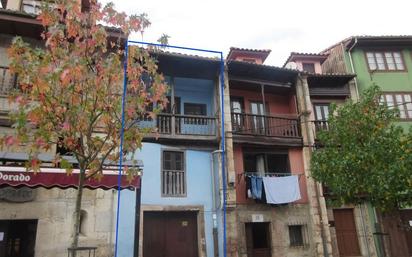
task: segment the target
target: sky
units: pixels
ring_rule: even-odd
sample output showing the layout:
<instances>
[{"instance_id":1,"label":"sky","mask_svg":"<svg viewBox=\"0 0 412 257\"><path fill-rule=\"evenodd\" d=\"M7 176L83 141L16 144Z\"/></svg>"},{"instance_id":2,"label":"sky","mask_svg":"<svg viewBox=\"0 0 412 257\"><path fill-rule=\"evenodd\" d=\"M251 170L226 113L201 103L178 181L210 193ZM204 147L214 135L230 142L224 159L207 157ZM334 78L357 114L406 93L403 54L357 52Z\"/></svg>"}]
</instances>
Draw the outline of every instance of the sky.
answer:
<instances>
[{"instance_id":1,"label":"sky","mask_svg":"<svg viewBox=\"0 0 412 257\"><path fill-rule=\"evenodd\" d=\"M152 24L144 33L143 41L156 42L162 33L170 35L169 44L190 47L223 51L225 57L231 46L258 49L268 49L272 51L265 63L269 65L282 66L292 51L316 53L352 35L412 35L412 0L347 0L343 1L329 0L274 0L270 1L262 0L219 0L175 0L171 1L157 0L138 1L134 0L112 0L119 11L124 11L129 14L147 13ZM142 40L141 34L131 35L132 40Z\"/></svg>"}]
</instances>

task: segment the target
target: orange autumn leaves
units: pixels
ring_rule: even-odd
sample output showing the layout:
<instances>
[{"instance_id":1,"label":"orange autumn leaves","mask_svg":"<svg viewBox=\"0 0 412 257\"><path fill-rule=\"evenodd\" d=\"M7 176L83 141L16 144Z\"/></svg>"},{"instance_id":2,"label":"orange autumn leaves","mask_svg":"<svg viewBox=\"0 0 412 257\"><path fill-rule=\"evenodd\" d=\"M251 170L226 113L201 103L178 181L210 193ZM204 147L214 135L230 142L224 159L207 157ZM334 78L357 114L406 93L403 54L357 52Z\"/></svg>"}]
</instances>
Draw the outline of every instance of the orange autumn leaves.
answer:
<instances>
[{"instance_id":1,"label":"orange autumn leaves","mask_svg":"<svg viewBox=\"0 0 412 257\"><path fill-rule=\"evenodd\" d=\"M46 151L50 152L56 144L67 149L78 162L80 169L88 175L97 178L103 176L102 169L105 162L119 162L118 150L120 141L123 79L124 44L128 34L132 32L141 32L150 24L145 14L128 16L124 13L116 12L112 3L103 7L92 1L89 12L83 12L77 0L60 0L53 5L43 6L42 12L38 17L45 29L43 34L44 46L36 48L17 37L8 50L10 61L10 70L18 75L19 89L11 94L10 101L15 107L11 113L11 118L16 134L1 137L1 144L8 146L19 144L27 145L31 156L28 166L38 168L41 164L37 157L39 153ZM142 139L147 130L140 129L136 124L143 117L154 117L165 105L167 101L165 96L168 89L163 76L159 74L157 64L148 50L134 47L129 52L127 75L128 79L125 116L124 153L132 153L141 146ZM53 162L69 171L73 168L60 155L56 154ZM110 35L102 24L109 26L117 33ZM134 171L133 167L128 167L127 171Z\"/></svg>"}]
</instances>

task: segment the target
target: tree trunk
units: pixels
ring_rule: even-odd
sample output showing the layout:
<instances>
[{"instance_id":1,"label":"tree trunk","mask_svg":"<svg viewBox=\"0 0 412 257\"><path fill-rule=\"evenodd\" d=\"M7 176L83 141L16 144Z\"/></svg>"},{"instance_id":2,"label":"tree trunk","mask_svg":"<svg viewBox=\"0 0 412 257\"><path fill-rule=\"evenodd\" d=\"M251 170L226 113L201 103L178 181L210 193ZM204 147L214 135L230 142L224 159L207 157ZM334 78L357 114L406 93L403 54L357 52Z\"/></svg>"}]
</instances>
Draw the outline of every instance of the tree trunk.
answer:
<instances>
[{"instance_id":1,"label":"tree trunk","mask_svg":"<svg viewBox=\"0 0 412 257\"><path fill-rule=\"evenodd\" d=\"M83 165L80 165L79 183L78 186L76 198L75 210L73 216L73 223L72 240L71 247L77 247L78 245L80 229L81 209L82 199L83 189L85 177L85 170ZM73 257L77 256L75 251L74 250L73 255Z\"/></svg>"}]
</instances>

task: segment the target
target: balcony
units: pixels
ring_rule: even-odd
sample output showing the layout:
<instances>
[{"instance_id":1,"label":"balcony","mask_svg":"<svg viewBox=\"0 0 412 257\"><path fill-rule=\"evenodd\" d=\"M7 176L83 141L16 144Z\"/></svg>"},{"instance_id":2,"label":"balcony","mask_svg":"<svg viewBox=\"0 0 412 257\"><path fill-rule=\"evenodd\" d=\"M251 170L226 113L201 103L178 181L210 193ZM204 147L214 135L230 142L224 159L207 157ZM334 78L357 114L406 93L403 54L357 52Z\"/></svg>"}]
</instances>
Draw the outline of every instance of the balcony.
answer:
<instances>
[{"instance_id":1,"label":"balcony","mask_svg":"<svg viewBox=\"0 0 412 257\"><path fill-rule=\"evenodd\" d=\"M325 131L329 130L329 125L327 120L317 120L313 121L315 129L315 131L316 133L320 131Z\"/></svg>"},{"instance_id":2,"label":"balcony","mask_svg":"<svg viewBox=\"0 0 412 257\"><path fill-rule=\"evenodd\" d=\"M0 95L7 95L9 94L11 90L15 89L17 84L17 79L16 75L12 74L11 73L8 67L2 66L0 66Z\"/></svg>"},{"instance_id":3,"label":"balcony","mask_svg":"<svg viewBox=\"0 0 412 257\"><path fill-rule=\"evenodd\" d=\"M271 115L259 115L243 113L236 113L232 112L231 116L232 120L232 131L235 141L246 143L259 143L285 145L301 145L301 140L300 123L298 119Z\"/></svg>"},{"instance_id":4,"label":"balcony","mask_svg":"<svg viewBox=\"0 0 412 257\"><path fill-rule=\"evenodd\" d=\"M148 118L144 120L139 122L139 126L143 128L157 128L158 138L182 139L192 139L197 140L201 139L208 140L213 140L217 139L217 121L216 117L203 116L193 115L186 115L162 113L158 114L155 120Z\"/></svg>"}]
</instances>

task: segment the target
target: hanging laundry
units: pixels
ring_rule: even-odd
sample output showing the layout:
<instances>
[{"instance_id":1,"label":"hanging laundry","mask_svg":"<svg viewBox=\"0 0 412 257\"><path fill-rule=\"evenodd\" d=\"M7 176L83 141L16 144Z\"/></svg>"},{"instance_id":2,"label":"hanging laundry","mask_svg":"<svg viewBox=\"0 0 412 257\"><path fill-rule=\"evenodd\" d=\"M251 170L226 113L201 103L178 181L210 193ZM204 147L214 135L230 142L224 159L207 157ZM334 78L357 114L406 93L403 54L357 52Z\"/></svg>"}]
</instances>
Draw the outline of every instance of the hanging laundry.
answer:
<instances>
[{"instance_id":1,"label":"hanging laundry","mask_svg":"<svg viewBox=\"0 0 412 257\"><path fill-rule=\"evenodd\" d=\"M263 181L262 177L255 176L251 176L251 190L252 198L255 199L261 200L262 198L262 193Z\"/></svg>"},{"instance_id":2,"label":"hanging laundry","mask_svg":"<svg viewBox=\"0 0 412 257\"><path fill-rule=\"evenodd\" d=\"M301 196L299 186L299 180L297 174L292 176L278 177L263 177L263 182L266 198L267 203L272 204L281 204L290 203L295 201L301 199Z\"/></svg>"}]
</instances>

